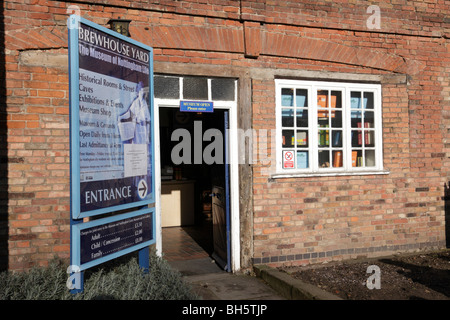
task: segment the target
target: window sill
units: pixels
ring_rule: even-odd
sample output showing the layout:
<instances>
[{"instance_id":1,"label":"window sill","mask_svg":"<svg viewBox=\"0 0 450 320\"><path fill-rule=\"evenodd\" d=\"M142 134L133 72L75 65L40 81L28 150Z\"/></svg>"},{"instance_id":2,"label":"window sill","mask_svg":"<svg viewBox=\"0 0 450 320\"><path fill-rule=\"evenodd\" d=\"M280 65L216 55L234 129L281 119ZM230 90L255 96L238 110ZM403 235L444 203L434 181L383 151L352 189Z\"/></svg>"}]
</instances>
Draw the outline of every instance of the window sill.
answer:
<instances>
[{"instance_id":1,"label":"window sill","mask_svg":"<svg viewBox=\"0 0 450 320\"><path fill-rule=\"evenodd\" d=\"M373 175L386 175L390 174L390 171L380 170L374 170L370 171L366 171L344 172L327 172L293 173L276 173L271 175L271 179L294 178L299 178L318 177L341 176L350 176Z\"/></svg>"}]
</instances>

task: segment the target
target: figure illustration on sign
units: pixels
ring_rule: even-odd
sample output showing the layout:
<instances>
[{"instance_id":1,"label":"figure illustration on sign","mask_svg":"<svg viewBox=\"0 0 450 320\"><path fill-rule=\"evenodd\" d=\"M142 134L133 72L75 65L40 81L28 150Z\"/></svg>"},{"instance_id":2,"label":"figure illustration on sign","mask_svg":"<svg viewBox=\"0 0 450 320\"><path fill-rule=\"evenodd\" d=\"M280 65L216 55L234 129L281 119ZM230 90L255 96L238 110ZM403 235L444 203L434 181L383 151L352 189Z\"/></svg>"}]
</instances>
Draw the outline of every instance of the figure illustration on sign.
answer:
<instances>
[{"instance_id":1,"label":"figure illustration on sign","mask_svg":"<svg viewBox=\"0 0 450 320\"><path fill-rule=\"evenodd\" d=\"M145 94L142 82L139 82L136 87L137 97L132 102L126 112L118 116L118 124L120 136L123 143L142 144L148 144L150 140L150 116L148 104L144 98Z\"/></svg>"},{"instance_id":2,"label":"figure illustration on sign","mask_svg":"<svg viewBox=\"0 0 450 320\"><path fill-rule=\"evenodd\" d=\"M151 163L149 160L151 156L151 149L150 145L151 137L151 118L148 104L147 103L145 90L141 81L136 86L137 95L128 108L124 113L118 116L118 127L121 140L124 146L125 160L125 166L129 165L132 166L134 165L126 160L132 158L131 162L135 162L134 166L140 167L132 170L130 176L134 176L133 182L136 188L136 191L141 199L145 198L151 191ZM142 162L136 161L138 159L137 152L146 158L145 161L141 156ZM134 145L129 148L124 145ZM130 152L135 154L134 159ZM138 184L141 187L139 192Z\"/></svg>"}]
</instances>

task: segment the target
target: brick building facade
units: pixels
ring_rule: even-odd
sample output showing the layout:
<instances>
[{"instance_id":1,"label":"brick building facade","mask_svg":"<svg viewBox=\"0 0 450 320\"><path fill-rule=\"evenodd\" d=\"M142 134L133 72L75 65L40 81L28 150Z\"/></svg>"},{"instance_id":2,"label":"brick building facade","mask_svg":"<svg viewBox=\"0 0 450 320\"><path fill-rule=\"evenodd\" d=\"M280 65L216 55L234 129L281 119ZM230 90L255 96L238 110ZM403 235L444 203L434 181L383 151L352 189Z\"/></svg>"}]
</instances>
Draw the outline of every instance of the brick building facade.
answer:
<instances>
[{"instance_id":1,"label":"brick building facade","mask_svg":"<svg viewBox=\"0 0 450 320\"><path fill-rule=\"evenodd\" d=\"M4 80L0 86L0 191L0 249L2 268L21 269L36 265L45 265L55 254L66 259L69 254L70 167L69 145L68 54L67 22L69 6L77 6L82 17L104 26L113 18L130 19L130 37L154 48L154 72L159 75L219 77L237 79L237 128L260 133L249 146L266 155L250 163L239 163L237 190L237 221L233 227L238 230L239 240L235 247L239 268L248 268L254 263L301 264L363 256L384 255L399 251L446 247L446 187L449 177L450 61L450 3L445 0L408 1L404 0L360 1L335 1L203 0L103 1L13 1L5 0L3 4L3 16L0 20L0 73ZM285 108L286 90L308 90L309 99L318 97L322 81L329 98L337 91L341 94L342 114L349 110L339 128L347 137L347 145L317 147L317 132L324 131L313 105L309 104L309 124L304 131L311 140L307 146L311 170L287 170L278 158L286 146L280 138L286 138L283 123L277 120L286 109L298 110L300 105ZM358 85L373 84L379 86L381 99L377 101L380 119L373 130L377 138L375 148L367 142L354 146L349 131L370 134L371 130L352 127L353 111L350 101L354 92L367 93ZM330 158L340 151L346 155L345 164L322 167L321 152L328 152ZM349 158L354 150L360 151L367 170L355 170ZM287 80L288 85L278 91L275 80ZM370 169L371 153L376 154L377 168ZM333 84L342 84L342 89L334 89ZM299 144L291 150L300 153ZM236 149L245 150L245 144Z\"/></svg>"}]
</instances>

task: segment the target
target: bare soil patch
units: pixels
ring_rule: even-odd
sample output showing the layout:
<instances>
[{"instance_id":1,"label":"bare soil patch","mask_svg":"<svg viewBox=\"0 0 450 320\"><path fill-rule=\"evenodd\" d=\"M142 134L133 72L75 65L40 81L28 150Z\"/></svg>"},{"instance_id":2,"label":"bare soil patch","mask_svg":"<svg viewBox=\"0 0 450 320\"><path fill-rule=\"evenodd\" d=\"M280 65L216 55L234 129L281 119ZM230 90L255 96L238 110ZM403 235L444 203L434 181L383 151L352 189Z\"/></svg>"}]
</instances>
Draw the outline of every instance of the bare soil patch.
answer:
<instances>
[{"instance_id":1,"label":"bare soil patch","mask_svg":"<svg viewBox=\"0 0 450 320\"><path fill-rule=\"evenodd\" d=\"M303 267L288 267L280 269L293 277L316 286L335 295L347 300L450 300L450 249L441 251L411 254L400 254L384 258L365 260L356 260L339 262ZM379 266L380 275L380 289L372 288L376 283L374 270L367 274L368 266ZM371 277L369 286L367 281Z\"/></svg>"}]
</instances>

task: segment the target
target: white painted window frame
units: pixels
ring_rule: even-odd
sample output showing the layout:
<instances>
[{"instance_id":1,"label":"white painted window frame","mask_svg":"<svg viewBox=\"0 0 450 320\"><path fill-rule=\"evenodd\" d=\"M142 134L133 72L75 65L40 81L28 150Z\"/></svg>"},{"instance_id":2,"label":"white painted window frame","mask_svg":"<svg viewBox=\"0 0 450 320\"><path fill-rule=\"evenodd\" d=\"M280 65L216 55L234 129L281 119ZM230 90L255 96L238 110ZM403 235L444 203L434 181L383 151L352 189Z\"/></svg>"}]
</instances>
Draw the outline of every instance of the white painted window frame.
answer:
<instances>
[{"instance_id":1,"label":"white painted window frame","mask_svg":"<svg viewBox=\"0 0 450 320\"><path fill-rule=\"evenodd\" d=\"M276 97L276 167L276 173L272 175L272 178L315 176L351 175L378 174L388 174L383 168L382 113L381 84L336 82L299 80L275 79ZM308 142L309 168L303 169L294 168L290 169L283 168L282 157L282 151L287 149L282 147L282 113L281 92L283 88L298 89L304 89L308 90L308 134L309 140ZM342 91L342 104L343 160L343 166L339 168L320 168L318 158L318 134L317 105L313 102L317 101L317 94L318 90ZM351 124L350 99L351 91L368 92L373 92L374 96L374 111L375 166L369 167L352 167L351 153L352 149L351 142ZM331 136L330 139L330 148L331 146Z\"/></svg>"}]
</instances>

